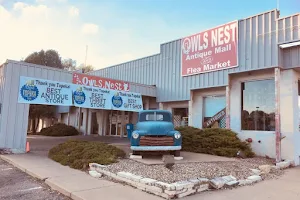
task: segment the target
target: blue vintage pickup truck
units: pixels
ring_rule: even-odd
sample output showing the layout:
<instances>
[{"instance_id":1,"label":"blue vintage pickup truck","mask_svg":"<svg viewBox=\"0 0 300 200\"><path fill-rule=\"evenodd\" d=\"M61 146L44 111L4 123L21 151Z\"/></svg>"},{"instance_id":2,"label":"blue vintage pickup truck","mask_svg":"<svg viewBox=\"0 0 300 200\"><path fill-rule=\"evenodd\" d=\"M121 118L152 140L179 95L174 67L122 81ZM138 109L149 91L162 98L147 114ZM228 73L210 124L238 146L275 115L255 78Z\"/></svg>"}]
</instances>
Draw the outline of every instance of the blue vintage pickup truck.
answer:
<instances>
[{"instance_id":1,"label":"blue vintage pickup truck","mask_svg":"<svg viewBox=\"0 0 300 200\"><path fill-rule=\"evenodd\" d=\"M175 156L180 156L180 153L182 141L182 137L179 131L174 130L174 126L172 120L172 116L171 112L163 110L146 110L139 112L138 121L134 130L130 134L129 132L129 136L131 143L131 150L133 151L133 155L139 155L145 152L161 152L165 153L167 152L172 154Z\"/></svg>"}]
</instances>

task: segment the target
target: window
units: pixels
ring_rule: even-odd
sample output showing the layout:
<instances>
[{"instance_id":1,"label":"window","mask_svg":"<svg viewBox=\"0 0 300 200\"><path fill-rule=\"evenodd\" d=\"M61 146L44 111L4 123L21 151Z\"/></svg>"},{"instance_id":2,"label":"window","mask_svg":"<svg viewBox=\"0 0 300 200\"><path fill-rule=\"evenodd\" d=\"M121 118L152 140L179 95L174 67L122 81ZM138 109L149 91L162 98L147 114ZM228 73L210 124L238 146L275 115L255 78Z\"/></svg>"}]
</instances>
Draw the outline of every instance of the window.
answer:
<instances>
[{"instance_id":1,"label":"window","mask_svg":"<svg viewBox=\"0 0 300 200\"><path fill-rule=\"evenodd\" d=\"M159 112L144 112L146 113L141 113L139 119L139 121L143 122L144 121L166 121L171 122L171 117L169 113Z\"/></svg>"},{"instance_id":2,"label":"window","mask_svg":"<svg viewBox=\"0 0 300 200\"><path fill-rule=\"evenodd\" d=\"M275 83L274 79L270 80L266 80L246 82L242 83L242 117L241 115L242 130L247 130L270 131L275 131Z\"/></svg>"}]
</instances>

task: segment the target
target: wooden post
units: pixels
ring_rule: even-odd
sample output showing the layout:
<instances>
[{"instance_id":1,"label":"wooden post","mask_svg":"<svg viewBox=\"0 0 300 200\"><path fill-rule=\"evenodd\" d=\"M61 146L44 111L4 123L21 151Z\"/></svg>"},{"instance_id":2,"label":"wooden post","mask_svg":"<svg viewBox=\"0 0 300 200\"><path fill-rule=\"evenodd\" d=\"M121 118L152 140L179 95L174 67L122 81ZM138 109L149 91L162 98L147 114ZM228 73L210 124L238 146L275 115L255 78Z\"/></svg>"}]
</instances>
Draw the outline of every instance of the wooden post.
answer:
<instances>
[{"instance_id":1,"label":"wooden post","mask_svg":"<svg viewBox=\"0 0 300 200\"><path fill-rule=\"evenodd\" d=\"M281 127L280 120L280 70L279 68L275 68L275 125L276 143L276 161L279 162L281 161L281 132L280 125Z\"/></svg>"}]
</instances>

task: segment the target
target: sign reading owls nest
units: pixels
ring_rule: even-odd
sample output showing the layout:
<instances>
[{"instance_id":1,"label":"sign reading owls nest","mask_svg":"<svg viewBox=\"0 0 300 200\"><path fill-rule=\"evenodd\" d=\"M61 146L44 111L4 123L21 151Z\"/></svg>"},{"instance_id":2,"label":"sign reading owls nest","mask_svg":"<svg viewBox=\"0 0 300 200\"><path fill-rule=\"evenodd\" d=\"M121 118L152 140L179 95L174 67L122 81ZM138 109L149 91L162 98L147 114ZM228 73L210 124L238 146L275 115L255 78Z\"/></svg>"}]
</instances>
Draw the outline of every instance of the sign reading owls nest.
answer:
<instances>
[{"instance_id":1,"label":"sign reading owls nest","mask_svg":"<svg viewBox=\"0 0 300 200\"><path fill-rule=\"evenodd\" d=\"M78 107L90 108L97 109L111 109L111 104L109 101L110 98L112 93L112 90L104 89L100 88L90 87L79 85L73 85L73 91L74 105Z\"/></svg>"},{"instance_id":2,"label":"sign reading owls nest","mask_svg":"<svg viewBox=\"0 0 300 200\"><path fill-rule=\"evenodd\" d=\"M58 105L63 105L68 106L72 105L72 93L71 86L72 84L54 81L52 81L21 76L20 79L19 91L18 102L21 103L35 104Z\"/></svg>"},{"instance_id":3,"label":"sign reading owls nest","mask_svg":"<svg viewBox=\"0 0 300 200\"><path fill-rule=\"evenodd\" d=\"M144 109L143 108L142 98L141 94L129 92L115 92L111 98L112 108L114 110L118 110L129 111L138 112Z\"/></svg>"}]
</instances>

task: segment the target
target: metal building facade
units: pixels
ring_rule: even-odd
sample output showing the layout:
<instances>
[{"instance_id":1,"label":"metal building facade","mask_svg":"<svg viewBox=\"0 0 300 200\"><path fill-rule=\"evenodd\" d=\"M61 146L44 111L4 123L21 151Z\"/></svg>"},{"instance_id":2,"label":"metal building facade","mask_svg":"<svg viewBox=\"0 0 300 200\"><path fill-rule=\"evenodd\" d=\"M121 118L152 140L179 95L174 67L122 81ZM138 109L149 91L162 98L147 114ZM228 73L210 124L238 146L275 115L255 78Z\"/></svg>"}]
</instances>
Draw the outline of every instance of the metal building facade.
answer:
<instances>
[{"instance_id":1,"label":"metal building facade","mask_svg":"<svg viewBox=\"0 0 300 200\"><path fill-rule=\"evenodd\" d=\"M190 90L197 89L224 86L228 85L228 75L232 73L236 73L268 68L277 67L279 58L278 44L299 40L300 38L300 31L299 27L300 21L300 14L298 14L283 18L279 18L279 11L273 10L267 12L239 20L239 25L238 34L239 42L238 46L239 66L235 68L222 70L185 77L181 77L181 39L162 44L161 45L159 54L154 55L113 66L95 71L90 73L94 75L124 80L150 85L156 85L157 89L157 102L179 101L190 100Z\"/></svg>"}]
</instances>

